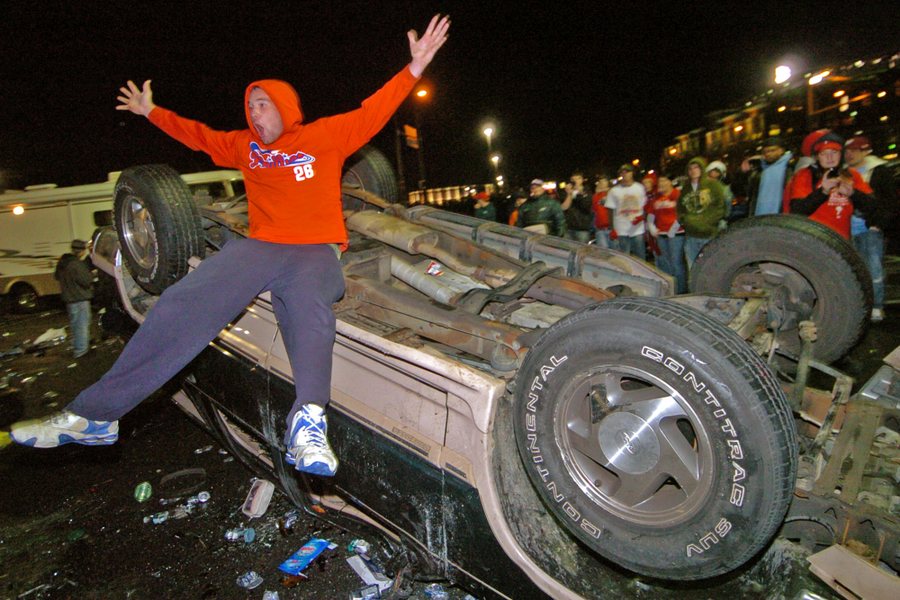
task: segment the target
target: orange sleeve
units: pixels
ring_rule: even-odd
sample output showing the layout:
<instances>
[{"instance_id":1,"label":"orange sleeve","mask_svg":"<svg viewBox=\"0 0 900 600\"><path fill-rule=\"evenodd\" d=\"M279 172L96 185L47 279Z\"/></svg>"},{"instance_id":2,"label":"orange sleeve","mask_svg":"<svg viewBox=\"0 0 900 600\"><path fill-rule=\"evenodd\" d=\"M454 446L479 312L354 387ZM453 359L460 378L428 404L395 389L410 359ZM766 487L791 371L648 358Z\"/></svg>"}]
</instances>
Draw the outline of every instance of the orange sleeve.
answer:
<instances>
[{"instance_id":1,"label":"orange sleeve","mask_svg":"<svg viewBox=\"0 0 900 600\"><path fill-rule=\"evenodd\" d=\"M360 148L381 130L410 92L417 81L407 66L374 94L365 100L360 108L350 112L322 119L326 128L332 136L339 150L345 158Z\"/></svg>"},{"instance_id":2,"label":"orange sleeve","mask_svg":"<svg viewBox=\"0 0 900 600\"><path fill-rule=\"evenodd\" d=\"M202 151L209 155L216 165L229 168L238 168L237 159L235 155L235 139L238 132L221 132L212 129L202 123L181 117L172 111L156 106L149 115L149 120L167 134L195 151Z\"/></svg>"}]
</instances>

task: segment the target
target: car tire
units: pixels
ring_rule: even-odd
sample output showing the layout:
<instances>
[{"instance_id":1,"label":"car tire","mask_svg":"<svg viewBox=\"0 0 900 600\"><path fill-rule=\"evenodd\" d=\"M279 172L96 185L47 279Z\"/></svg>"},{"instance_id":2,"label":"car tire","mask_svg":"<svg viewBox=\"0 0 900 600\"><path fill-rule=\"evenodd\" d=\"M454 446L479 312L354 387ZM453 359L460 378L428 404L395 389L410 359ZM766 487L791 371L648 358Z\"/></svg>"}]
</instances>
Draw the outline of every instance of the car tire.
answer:
<instances>
[{"instance_id":1,"label":"car tire","mask_svg":"<svg viewBox=\"0 0 900 600\"><path fill-rule=\"evenodd\" d=\"M204 259L204 245L199 211L193 201L189 188L176 171L166 165L146 165L127 169L119 176L115 190L113 218L127 268L138 284L149 293L157 295L176 282L188 272L188 260L192 255Z\"/></svg>"},{"instance_id":2,"label":"car tire","mask_svg":"<svg viewBox=\"0 0 900 600\"><path fill-rule=\"evenodd\" d=\"M790 504L797 467L796 429L782 389L760 357L735 333L700 312L678 304L655 298L618 298L591 305L569 315L548 329L528 354L516 378L513 412L517 445L527 473L545 505L570 534L602 556L636 573L663 579L692 580L708 578L731 571L750 559L773 538Z\"/></svg>"},{"instance_id":3,"label":"car tire","mask_svg":"<svg viewBox=\"0 0 900 600\"><path fill-rule=\"evenodd\" d=\"M399 198L397 178L389 161L380 151L371 146L364 146L347 160L347 164L351 165L343 174L341 182L342 186L360 189L374 194L392 204L397 203ZM343 199L345 210L358 210L363 208L361 201L345 195Z\"/></svg>"},{"instance_id":4,"label":"car tire","mask_svg":"<svg viewBox=\"0 0 900 600\"><path fill-rule=\"evenodd\" d=\"M20 282L13 285L9 293L11 304L16 313L25 314L34 312L37 310L40 298L36 290L29 284Z\"/></svg>"},{"instance_id":5,"label":"car tire","mask_svg":"<svg viewBox=\"0 0 900 600\"><path fill-rule=\"evenodd\" d=\"M830 363L844 356L864 336L873 302L872 282L866 265L850 243L828 227L800 215L765 215L744 220L723 231L702 249L693 266L690 278L691 292L721 295L745 294L756 288L771 292L785 282L795 281L784 286L794 298L807 293L812 300L810 313L803 318L816 322L821 342L813 345L813 356L822 362ZM776 336L780 349L795 357L799 356L801 343L796 325L777 331Z\"/></svg>"}]
</instances>

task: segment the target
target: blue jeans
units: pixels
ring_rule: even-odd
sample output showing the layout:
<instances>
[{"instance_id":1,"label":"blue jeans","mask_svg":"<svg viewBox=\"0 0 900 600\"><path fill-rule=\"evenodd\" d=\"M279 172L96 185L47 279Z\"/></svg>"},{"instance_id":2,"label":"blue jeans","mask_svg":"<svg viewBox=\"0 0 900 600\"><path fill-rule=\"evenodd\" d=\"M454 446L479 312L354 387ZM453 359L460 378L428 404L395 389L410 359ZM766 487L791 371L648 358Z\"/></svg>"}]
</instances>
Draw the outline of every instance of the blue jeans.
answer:
<instances>
[{"instance_id":1,"label":"blue jeans","mask_svg":"<svg viewBox=\"0 0 900 600\"><path fill-rule=\"evenodd\" d=\"M89 344L90 340L89 329L91 317L91 306L89 300L67 303L66 308L69 316L73 339L72 346L72 350L75 358L82 357L89 349Z\"/></svg>"},{"instance_id":2,"label":"blue jeans","mask_svg":"<svg viewBox=\"0 0 900 600\"><path fill-rule=\"evenodd\" d=\"M96 383L80 393L66 409L77 415L93 420L117 420L174 376L207 346L227 324L237 318L257 295L267 290L271 292L272 305L291 365L297 397L288 417L288 423L303 404L325 405L329 400L336 320L331 307L344 294L344 280L335 251L328 244L308 245L279 244L250 239L229 241L220 252L202 262L198 267L163 293L109 371Z\"/></svg>"},{"instance_id":3,"label":"blue jeans","mask_svg":"<svg viewBox=\"0 0 900 600\"><path fill-rule=\"evenodd\" d=\"M609 238L609 229L598 229L595 233L595 246L602 248L613 249L612 245L613 243Z\"/></svg>"},{"instance_id":4,"label":"blue jeans","mask_svg":"<svg viewBox=\"0 0 900 600\"><path fill-rule=\"evenodd\" d=\"M644 235L642 234L635 236L620 236L615 242L616 246L614 249L624 253L630 254L642 260L646 261L646 248L644 240Z\"/></svg>"},{"instance_id":5,"label":"blue jeans","mask_svg":"<svg viewBox=\"0 0 900 600\"><path fill-rule=\"evenodd\" d=\"M877 229L869 229L864 232L852 237L854 246L865 262L869 270L872 279L874 296L873 301L873 308L884 309L884 293L885 289L883 264L884 242L884 233Z\"/></svg>"},{"instance_id":6,"label":"blue jeans","mask_svg":"<svg viewBox=\"0 0 900 600\"><path fill-rule=\"evenodd\" d=\"M685 261L684 258L684 249L685 235L678 235L672 238L665 235L660 235L657 239L661 254L656 260L657 267L664 272L675 277L676 286L675 293L678 294L686 293L687 289Z\"/></svg>"},{"instance_id":7,"label":"blue jeans","mask_svg":"<svg viewBox=\"0 0 900 600\"><path fill-rule=\"evenodd\" d=\"M700 251L710 240L712 238L698 238L686 236L684 244L684 253L688 270L690 270Z\"/></svg>"}]
</instances>

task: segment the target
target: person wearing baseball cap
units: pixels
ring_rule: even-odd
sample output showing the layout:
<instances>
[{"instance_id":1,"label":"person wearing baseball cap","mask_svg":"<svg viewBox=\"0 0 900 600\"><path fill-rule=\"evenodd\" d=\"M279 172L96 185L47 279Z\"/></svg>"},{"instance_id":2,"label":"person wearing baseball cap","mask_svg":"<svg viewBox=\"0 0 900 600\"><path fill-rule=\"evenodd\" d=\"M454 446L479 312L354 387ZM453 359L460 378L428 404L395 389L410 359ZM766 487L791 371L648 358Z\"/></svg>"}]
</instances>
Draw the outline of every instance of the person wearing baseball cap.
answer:
<instances>
[{"instance_id":1,"label":"person wearing baseball cap","mask_svg":"<svg viewBox=\"0 0 900 600\"><path fill-rule=\"evenodd\" d=\"M884 232L891 224L896 215L898 203L898 197L892 174L883 165L887 162L873 154L871 142L865 137L857 136L848 140L844 147L844 157L847 165L859 173L872 189L875 201L873 209L865 219L855 213L851 218L851 235L854 246L867 264L873 281L873 308L870 319L874 322L881 322L884 318L884 293L885 289L883 261L884 247Z\"/></svg>"},{"instance_id":2,"label":"person wearing baseball cap","mask_svg":"<svg viewBox=\"0 0 900 600\"><path fill-rule=\"evenodd\" d=\"M475 202L474 207L474 216L478 218L490 221L496 221L496 209L494 205L491 201L489 194L485 191L475 194L474 198Z\"/></svg>"},{"instance_id":3,"label":"person wearing baseball cap","mask_svg":"<svg viewBox=\"0 0 900 600\"><path fill-rule=\"evenodd\" d=\"M516 223L517 227L540 233L564 237L566 233L566 217L560 204L543 189L544 181L540 179L533 179L530 185L530 195L519 208Z\"/></svg>"},{"instance_id":4,"label":"person wearing baseball cap","mask_svg":"<svg viewBox=\"0 0 900 600\"><path fill-rule=\"evenodd\" d=\"M871 214L875 202L871 187L855 169L841 169L841 161L844 143L843 139L833 131L828 130L815 138L809 146L811 152L816 161L807 168L799 170L792 179L786 194L787 212L804 215L833 229L849 241L850 237L850 218L854 211L859 211L864 216Z\"/></svg>"},{"instance_id":5,"label":"person wearing baseball cap","mask_svg":"<svg viewBox=\"0 0 900 600\"><path fill-rule=\"evenodd\" d=\"M72 350L74 358L80 358L89 352L90 344L91 299L94 297L93 286L94 275L86 260L90 252L91 242L75 238L71 243L71 253L66 253L59 259L53 276L59 281L62 299L65 304L70 320L72 335Z\"/></svg>"},{"instance_id":6,"label":"person wearing baseball cap","mask_svg":"<svg viewBox=\"0 0 900 600\"><path fill-rule=\"evenodd\" d=\"M751 215L775 214L781 212L785 186L790 180L792 175L791 162L793 156L791 152L786 150L782 139L777 136L772 136L763 143L763 157L762 170L759 181L759 187L755 198L750 199L752 209Z\"/></svg>"}]
</instances>

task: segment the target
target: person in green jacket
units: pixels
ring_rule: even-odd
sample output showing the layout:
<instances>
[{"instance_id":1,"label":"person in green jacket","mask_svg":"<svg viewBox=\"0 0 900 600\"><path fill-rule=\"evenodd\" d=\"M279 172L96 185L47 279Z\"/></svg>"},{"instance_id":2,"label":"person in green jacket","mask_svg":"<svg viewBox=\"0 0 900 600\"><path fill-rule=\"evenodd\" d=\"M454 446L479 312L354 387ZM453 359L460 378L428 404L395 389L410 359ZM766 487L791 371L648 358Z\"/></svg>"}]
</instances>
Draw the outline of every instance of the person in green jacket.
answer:
<instances>
[{"instance_id":1,"label":"person in green jacket","mask_svg":"<svg viewBox=\"0 0 900 600\"><path fill-rule=\"evenodd\" d=\"M697 157L690 160L687 166L688 180L682 188L676 206L677 216L686 233L684 251L689 270L702 247L725 226L726 206L724 187L718 182L706 176L705 172L706 162L703 158Z\"/></svg>"},{"instance_id":2,"label":"person in green jacket","mask_svg":"<svg viewBox=\"0 0 900 600\"><path fill-rule=\"evenodd\" d=\"M548 234L561 237L566 235L566 223L565 214L559 202L546 193L543 187L543 180L536 179L531 182L531 196L519 207L516 225L517 227L534 231L541 231Z\"/></svg>"},{"instance_id":3,"label":"person in green jacket","mask_svg":"<svg viewBox=\"0 0 900 600\"><path fill-rule=\"evenodd\" d=\"M474 196L475 201L474 208L474 216L480 219L491 221L496 221L496 209L487 192L480 192Z\"/></svg>"}]
</instances>

